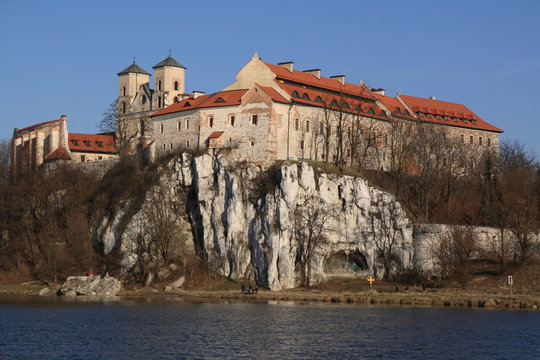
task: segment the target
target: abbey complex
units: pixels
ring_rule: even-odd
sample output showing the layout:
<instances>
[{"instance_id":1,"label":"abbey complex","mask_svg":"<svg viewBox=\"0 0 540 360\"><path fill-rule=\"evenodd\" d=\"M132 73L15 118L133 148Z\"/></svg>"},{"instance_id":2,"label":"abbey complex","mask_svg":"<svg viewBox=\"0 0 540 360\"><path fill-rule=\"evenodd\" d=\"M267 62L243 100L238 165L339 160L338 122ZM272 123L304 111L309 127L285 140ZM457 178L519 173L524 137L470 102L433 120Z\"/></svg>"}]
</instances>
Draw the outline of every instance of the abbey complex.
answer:
<instances>
[{"instance_id":1,"label":"abbey complex","mask_svg":"<svg viewBox=\"0 0 540 360\"><path fill-rule=\"evenodd\" d=\"M432 97L426 99L397 93L396 97L387 96L383 89L370 89L362 82L355 84L347 82L344 75L323 77L320 69L296 71L292 62L273 64L262 61L256 53L236 75L236 81L218 92L209 95L199 91L185 92L186 67L170 56L153 67L153 76L134 63L118 74L118 93L115 131L99 134L72 134L67 131L67 117L14 130L12 142L12 175L17 176L57 162L96 162L118 157L118 149L124 148L132 152L145 151L151 159L172 151L187 150L214 153L226 150L233 159L243 160L265 167L277 160L310 160L338 162L353 165L360 162L366 168L388 170L392 168L392 150L407 134L404 127L421 124L436 129L444 129L445 136L454 139L456 143L479 152L485 149L497 150L501 130L485 121L464 105L438 100ZM401 139L396 136L399 128Z\"/></svg>"}]
</instances>

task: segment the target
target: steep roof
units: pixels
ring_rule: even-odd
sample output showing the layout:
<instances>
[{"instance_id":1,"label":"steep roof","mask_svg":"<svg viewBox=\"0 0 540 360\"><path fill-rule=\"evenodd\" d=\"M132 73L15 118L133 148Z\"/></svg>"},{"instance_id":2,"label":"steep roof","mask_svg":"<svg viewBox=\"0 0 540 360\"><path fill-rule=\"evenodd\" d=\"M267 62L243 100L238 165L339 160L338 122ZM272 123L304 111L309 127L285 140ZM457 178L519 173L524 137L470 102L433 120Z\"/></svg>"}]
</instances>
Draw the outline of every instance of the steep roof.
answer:
<instances>
[{"instance_id":1,"label":"steep roof","mask_svg":"<svg viewBox=\"0 0 540 360\"><path fill-rule=\"evenodd\" d=\"M361 115L361 116L375 118L384 120L388 120L388 118L382 109L373 102L369 101L364 98L341 96L337 94L300 86L278 82L278 85L286 91L291 97L294 102L319 107L323 107L334 110L340 110L344 112Z\"/></svg>"},{"instance_id":2,"label":"steep roof","mask_svg":"<svg viewBox=\"0 0 540 360\"><path fill-rule=\"evenodd\" d=\"M138 73L146 75L151 75L133 62L130 66L118 73L117 74L117 75L121 75L131 73Z\"/></svg>"},{"instance_id":3,"label":"steep roof","mask_svg":"<svg viewBox=\"0 0 540 360\"><path fill-rule=\"evenodd\" d=\"M239 90L234 90L222 91L212 94L199 96L196 98L191 97L184 99L179 102L174 103L169 106L150 115L151 116L157 116L172 113L201 108L207 108L239 105L244 94L250 90L245 89L241 89ZM269 87L260 86L274 101L287 103L287 100L273 89Z\"/></svg>"},{"instance_id":4,"label":"steep roof","mask_svg":"<svg viewBox=\"0 0 540 360\"><path fill-rule=\"evenodd\" d=\"M214 132L208 137L209 139L218 138L225 132L223 131L216 131L218 132Z\"/></svg>"},{"instance_id":5,"label":"steep roof","mask_svg":"<svg viewBox=\"0 0 540 360\"><path fill-rule=\"evenodd\" d=\"M51 125L60 121L62 121L59 119L57 120L55 120L47 121L32 125L29 126L21 129L16 129L16 131L17 133L26 131L30 130L46 125Z\"/></svg>"},{"instance_id":6,"label":"steep roof","mask_svg":"<svg viewBox=\"0 0 540 360\"><path fill-rule=\"evenodd\" d=\"M71 158L67 151L62 147L60 147L55 150L47 155L44 159L44 161L63 160L71 160Z\"/></svg>"},{"instance_id":7,"label":"steep roof","mask_svg":"<svg viewBox=\"0 0 540 360\"><path fill-rule=\"evenodd\" d=\"M328 90L343 93L350 95L363 97L367 99L375 100L375 97L365 85L356 85L345 82L343 85L339 80L325 77L317 77L314 75L306 72L294 70L292 72L282 66L264 63L276 76L276 79L280 80L285 80L297 83Z\"/></svg>"},{"instance_id":8,"label":"steep roof","mask_svg":"<svg viewBox=\"0 0 540 360\"><path fill-rule=\"evenodd\" d=\"M437 100L404 95L398 95L417 115L421 121L473 129L502 133L502 130L490 124L483 120L464 105L460 104Z\"/></svg>"},{"instance_id":9,"label":"steep roof","mask_svg":"<svg viewBox=\"0 0 540 360\"><path fill-rule=\"evenodd\" d=\"M416 117L407 110L396 98L376 93L374 94L377 98L392 114L392 116L398 117L403 119L412 120L416 120Z\"/></svg>"},{"instance_id":10,"label":"steep roof","mask_svg":"<svg viewBox=\"0 0 540 360\"><path fill-rule=\"evenodd\" d=\"M154 66L153 65L153 69L160 68L158 67L170 66L175 67L182 68L186 69L186 67L184 66L176 60L169 55L168 57L159 63Z\"/></svg>"},{"instance_id":11,"label":"steep roof","mask_svg":"<svg viewBox=\"0 0 540 360\"><path fill-rule=\"evenodd\" d=\"M114 136L109 134L96 134L98 135L91 134L69 133L68 136L68 145L70 150L76 152L88 152L111 153L115 154L117 151L115 144Z\"/></svg>"}]
</instances>

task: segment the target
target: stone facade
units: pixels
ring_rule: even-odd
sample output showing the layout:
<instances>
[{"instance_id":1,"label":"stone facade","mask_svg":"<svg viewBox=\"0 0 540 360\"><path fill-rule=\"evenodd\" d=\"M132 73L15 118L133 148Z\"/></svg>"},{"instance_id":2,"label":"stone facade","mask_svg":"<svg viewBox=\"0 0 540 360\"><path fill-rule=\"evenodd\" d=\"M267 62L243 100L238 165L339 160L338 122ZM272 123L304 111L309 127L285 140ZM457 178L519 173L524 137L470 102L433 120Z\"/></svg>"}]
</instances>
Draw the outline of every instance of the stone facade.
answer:
<instances>
[{"instance_id":1,"label":"stone facade","mask_svg":"<svg viewBox=\"0 0 540 360\"><path fill-rule=\"evenodd\" d=\"M368 167L375 169L390 170L388 135L393 123L400 121L431 126L438 126L447 130L449 135L465 146L473 146L479 151L490 148L498 150L498 136L503 131L484 121L463 105L430 99L424 99L399 94L394 98L385 96L382 89L369 89L362 84L356 85L345 82L345 75L326 78L320 76L320 70L293 71L293 63L267 64L256 55L236 74L237 81L217 93L208 95L192 94L169 106L150 114L153 124L153 137L156 155L180 149L214 152L225 147L233 158L245 160L266 166L277 160L291 159L334 160L340 148L345 163L351 162L351 145L347 144L352 129L358 128L367 129L363 134L362 142L373 142L368 148L366 156Z\"/></svg>"},{"instance_id":2,"label":"stone facade","mask_svg":"<svg viewBox=\"0 0 540 360\"><path fill-rule=\"evenodd\" d=\"M61 162L83 163L114 159L118 157L114 142L114 136L110 134L88 134L68 133L67 126L67 117L63 114L60 119L44 122L21 129L15 129L11 143L11 176L15 179L43 168L48 169L54 168Z\"/></svg>"}]
</instances>

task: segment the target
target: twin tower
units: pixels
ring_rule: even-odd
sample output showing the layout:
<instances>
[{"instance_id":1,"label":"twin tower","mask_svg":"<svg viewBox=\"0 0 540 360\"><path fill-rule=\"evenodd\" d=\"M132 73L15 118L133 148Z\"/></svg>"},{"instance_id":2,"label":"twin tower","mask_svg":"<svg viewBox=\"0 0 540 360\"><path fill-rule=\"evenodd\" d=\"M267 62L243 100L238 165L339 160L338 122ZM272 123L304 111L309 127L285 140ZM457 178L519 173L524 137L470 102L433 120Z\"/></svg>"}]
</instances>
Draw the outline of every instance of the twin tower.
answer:
<instances>
[{"instance_id":1,"label":"twin tower","mask_svg":"<svg viewBox=\"0 0 540 360\"><path fill-rule=\"evenodd\" d=\"M128 67L117 74L119 79L118 101L119 111L123 113L155 111L169 105L174 101L178 101L186 97L185 92L185 73L186 67L177 61L169 55L168 57L153 67L154 73L154 85L152 90L150 87L150 74L136 64L135 61Z\"/></svg>"}]
</instances>

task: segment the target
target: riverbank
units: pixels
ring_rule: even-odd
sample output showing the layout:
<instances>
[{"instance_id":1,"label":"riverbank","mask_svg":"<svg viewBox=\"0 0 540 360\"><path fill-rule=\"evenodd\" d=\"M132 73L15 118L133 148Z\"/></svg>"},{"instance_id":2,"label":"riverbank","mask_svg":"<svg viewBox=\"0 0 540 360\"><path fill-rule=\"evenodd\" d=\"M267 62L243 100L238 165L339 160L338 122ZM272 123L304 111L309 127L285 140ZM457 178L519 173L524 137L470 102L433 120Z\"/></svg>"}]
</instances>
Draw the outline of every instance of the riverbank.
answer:
<instances>
[{"instance_id":1,"label":"riverbank","mask_svg":"<svg viewBox=\"0 0 540 360\"><path fill-rule=\"evenodd\" d=\"M459 289L428 289L424 291L416 288L406 292L396 292L371 290L343 292L333 291L324 291L313 289L293 289L273 292L260 289L257 294L243 294L238 290L177 290L165 292L152 288L142 288L138 289L124 290L119 294L119 298L132 299L142 298L158 300L161 298L198 301L202 300L215 301L225 300L254 302L261 301L289 301L303 303L357 304L374 305L385 305L450 307L471 308L527 310L539 311L540 307L540 296L533 294L506 294L501 292L483 293L463 291ZM59 286L46 286L34 284L23 284L19 285L0 285L0 296L21 295L39 296L40 292L46 292L45 296L55 296ZM44 287L50 291L43 291Z\"/></svg>"}]
</instances>

